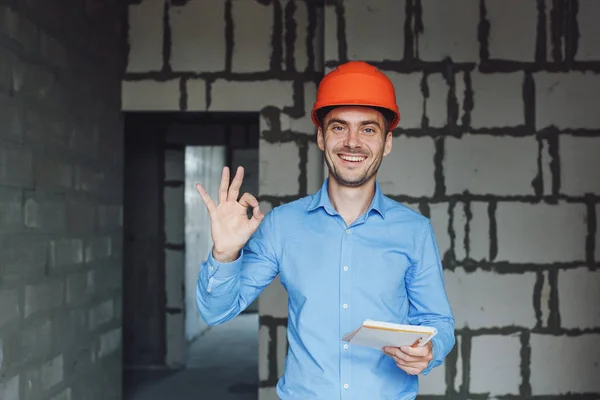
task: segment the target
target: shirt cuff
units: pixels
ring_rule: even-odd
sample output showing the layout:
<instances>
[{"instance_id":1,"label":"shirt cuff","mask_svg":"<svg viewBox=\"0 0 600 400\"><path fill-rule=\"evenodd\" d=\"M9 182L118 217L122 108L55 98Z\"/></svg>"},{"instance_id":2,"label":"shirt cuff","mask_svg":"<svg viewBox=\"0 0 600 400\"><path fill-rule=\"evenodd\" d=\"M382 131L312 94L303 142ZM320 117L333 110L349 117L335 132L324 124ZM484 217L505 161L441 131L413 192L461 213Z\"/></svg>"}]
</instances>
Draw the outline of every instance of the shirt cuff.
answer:
<instances>
[{"instance_id":1,"label":"shirt cuff","mask_svg":"<svg viewBox=\"0 0 600 400\"><path fill-rule=\"evenodd\" d=\"M208 277L213 277L217 279L226 279L231 278L235 276L240 272L242 264L242 260L244 251L242 249L239 256L236 260L229 262L220 262L214 259L213 254L213 248L212 247L207 258Z\"/></svg>"},{"instance_id":2,"label":"shirt cuff","mask_svg":"<svg viewBox=\"0 0 600 400\"><path fill-rule=\"evenodd\" d=\"M436 351L439 350L440 346L439 340L441 339L436 336L435 336L431 339L432 347L432 357L434 357L430 361L428 365L421 373L421 374L425 376L429 374L433 368L437 367L438 366L442 363L442 360L438 360L436 357Z\"/></svg>"}]
</instances>

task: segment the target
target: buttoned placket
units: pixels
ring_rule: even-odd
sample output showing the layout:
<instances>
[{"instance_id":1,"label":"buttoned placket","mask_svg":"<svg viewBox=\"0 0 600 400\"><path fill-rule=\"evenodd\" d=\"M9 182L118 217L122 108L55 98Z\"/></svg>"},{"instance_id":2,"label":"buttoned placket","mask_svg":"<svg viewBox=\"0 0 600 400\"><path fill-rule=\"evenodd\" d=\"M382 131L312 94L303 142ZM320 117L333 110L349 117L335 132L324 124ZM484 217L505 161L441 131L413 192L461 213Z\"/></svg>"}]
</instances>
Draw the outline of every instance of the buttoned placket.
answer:
<instances>
[{"instance_id":1,"label":"buttoned placket","mask_svg":"<svg viewBox=\"0 0 600 400\"><path fill-rule=\"evenodd\" d=\"M343 232L340 260L341 263L340 267L340 331L343 335L349 332L353 329L350 324L352 308L351 297L351 270L352 266L351 259L352 228L346 228ZM342 397L348 397L350 388L351 374L351 349L347 342L341 341L340 345L341 349L340 354L340 377L341 393Z\"/></svg>"}]
</instances>

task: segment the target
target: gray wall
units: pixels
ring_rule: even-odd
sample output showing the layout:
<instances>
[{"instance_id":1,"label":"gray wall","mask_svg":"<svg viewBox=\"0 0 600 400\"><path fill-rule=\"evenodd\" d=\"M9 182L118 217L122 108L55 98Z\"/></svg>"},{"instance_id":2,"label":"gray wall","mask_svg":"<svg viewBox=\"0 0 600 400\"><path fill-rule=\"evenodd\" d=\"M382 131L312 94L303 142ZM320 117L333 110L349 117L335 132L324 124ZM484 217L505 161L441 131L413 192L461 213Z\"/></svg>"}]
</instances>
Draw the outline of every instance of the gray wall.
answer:
<instances>
[{"instance_id":1,"label":"gray wall","mask_svg":"<svg viewBox=\"0 0 600 400\"><path fill-rule=\"evenodd\" d=\"M122 122L120 118L120 78L124 51L120 36L125 13L115 7L116 2L70 2L67 8L44 2L2 1L0 5L0 398L4 400L31 399L119 399L121 390L122 218Z\"/></svg>"},{"instance_id":2,"label":"gray wall","mask_svg":"<svg viewBox=\"0 0 600 400\"><path fill-rule=\"evenodd\" d=\"M600 170L597 155L600 148L600 48L595 44L599 31L596 21L600 8L598 1L469 0L453 1L411 0L339 0L318 8L313 1L231 1L191 0L174 4L146 0L129 7L129 58L122 93L124 110L251 111L261 112L259 196L266 209L314 192L322 181L323 166L309 115L321 74L347 59L362 59L376 63L396 83L402 119L395 134L393 154L386 158L379 177L385 193L431 217L444 259L446 284L457 320L457 345L444 365L422 380L421 394L453 398L511 396L527 397L600 393L599 368L600 315L595 306L599 301L600 222ZM282 373L286 347L286 294L276 280L260 297L259 375L261 400L275 398L274 384Z\"/></svg>"}]
</instances>

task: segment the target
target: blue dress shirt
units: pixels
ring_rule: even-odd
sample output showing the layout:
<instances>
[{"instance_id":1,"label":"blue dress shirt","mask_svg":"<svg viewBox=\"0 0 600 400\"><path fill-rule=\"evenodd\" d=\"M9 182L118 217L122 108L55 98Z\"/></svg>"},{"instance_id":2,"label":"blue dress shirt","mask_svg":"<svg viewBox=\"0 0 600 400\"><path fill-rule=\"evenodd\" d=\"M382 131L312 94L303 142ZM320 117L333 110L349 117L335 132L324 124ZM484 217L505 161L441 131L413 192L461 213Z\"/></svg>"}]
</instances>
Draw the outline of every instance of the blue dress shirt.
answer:
<instances>
[{"instance_id":1,"label":"blue dress shirt","mask_svg":"<svg viewBox=\"0 0 600 400\"><path fill-rule=\"evenodd\" d=\"M275 208L268 213L237 259L229 263L216 262L211 253L201 266L196 291L198 309L206 323L213 325L225 322L233 318L250 305L278 274L289 296L287 337L289 345L284 374L278 381L277 392L281 399L323 400L344 399L413 399L418 393L418 377L409 375L399 368L391 357L378 350L344 343L341 338L358 327L366 318L402 324L429 325L438 329L438 333L432 340L434 357L422 374L441 364L455 343L454 320L445 289L440 255L430 221L422 215L382 194L378 182L370 208L348 227L332 205L328 195L327 178L317 193Z\"/></svg>"}]
</instances>

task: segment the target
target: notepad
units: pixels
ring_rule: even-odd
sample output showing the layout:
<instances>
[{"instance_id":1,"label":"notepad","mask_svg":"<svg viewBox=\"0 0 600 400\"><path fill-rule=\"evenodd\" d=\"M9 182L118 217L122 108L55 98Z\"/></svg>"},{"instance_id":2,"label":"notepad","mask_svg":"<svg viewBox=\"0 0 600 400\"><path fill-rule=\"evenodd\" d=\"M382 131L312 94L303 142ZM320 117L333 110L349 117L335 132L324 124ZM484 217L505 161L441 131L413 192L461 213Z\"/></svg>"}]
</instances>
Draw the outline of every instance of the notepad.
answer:
<instances>
[{"instance_id":1,"label":"notepad","mask_svg":"<svg viewBox=\"0 0 600 400\"><path fill-rule=\"evenodd\" d=\"M396 347L407 346L416 346L421 347L431 340L437 333L437 329L432 327L426 326L407 325L385 322L369 320L365 320L360 327L344 336L342 340L355 345L370 347L379 350L386 346L392 346Z\"/></svg>"}]
</instances>

